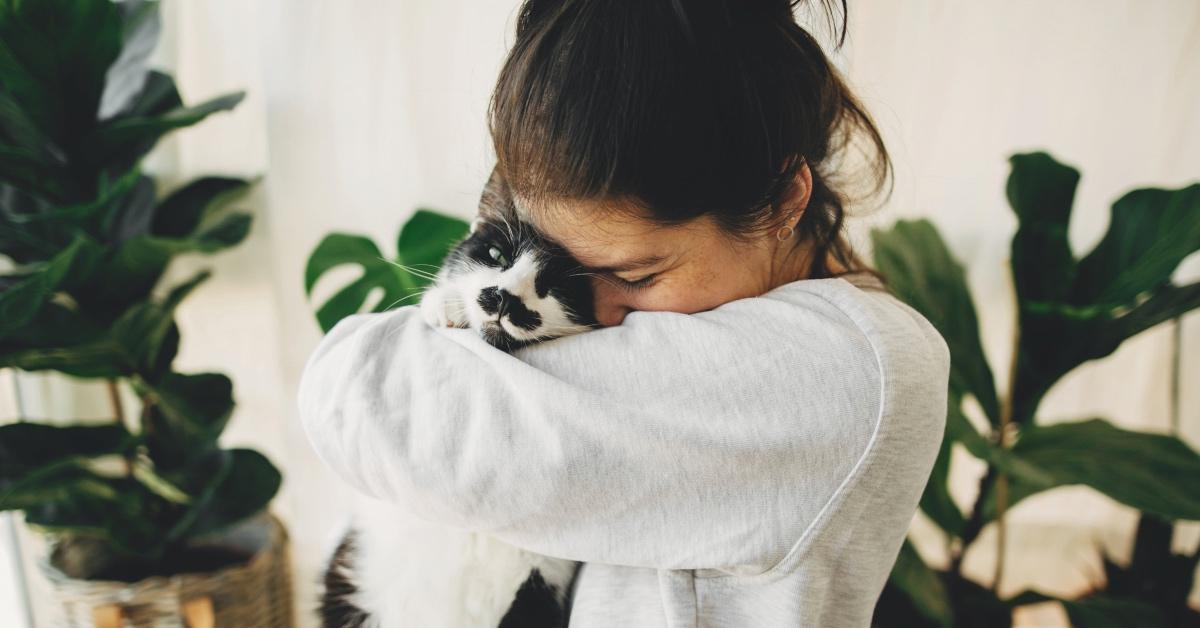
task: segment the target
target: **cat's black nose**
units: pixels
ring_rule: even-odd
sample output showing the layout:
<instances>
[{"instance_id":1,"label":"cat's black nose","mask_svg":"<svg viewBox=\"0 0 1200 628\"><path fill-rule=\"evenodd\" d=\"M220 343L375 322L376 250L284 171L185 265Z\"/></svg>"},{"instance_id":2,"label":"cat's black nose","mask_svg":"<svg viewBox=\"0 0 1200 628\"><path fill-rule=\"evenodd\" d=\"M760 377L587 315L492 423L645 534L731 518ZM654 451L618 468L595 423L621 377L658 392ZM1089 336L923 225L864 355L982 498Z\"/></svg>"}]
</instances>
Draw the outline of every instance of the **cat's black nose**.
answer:
<instances>
[{"instance_id":1,"label":"cat's black nose","mask_svg":"<svg viewBox=\"0 0 1200 628\"><path fill-rule=\"evenodd\" d=\"M498 320L507 316L512 324L527 331L532 331L541 325L542 319L540 314L528 308L519 297L503 289L493 286L481 289L477 302L485 313L496 316Z\"/></svg>"},{"instance_id":2,"label":"cat's black nose","mask_svg":"<svg viewBox=\"0 0 1200 628\"><path fill-rule=\"evenodd\" d=\"M500 309L502 300L499 289L492 285L481 290L477 301L479 305L487 314L494 315L498 313Z\"/></svg>"},{"instance_id":3,"label":"cat's black nose","mask_svg":"<svg viewBox=\"0 0 1200 628\"><path fill-rule=\"evenodd\" d=\"M478 301L481 308L488 314L495 315L499 318L519 309L523 308L523 304L519 298L506 290L493 286L482 289Z\"/></svg>"}]
</instances>

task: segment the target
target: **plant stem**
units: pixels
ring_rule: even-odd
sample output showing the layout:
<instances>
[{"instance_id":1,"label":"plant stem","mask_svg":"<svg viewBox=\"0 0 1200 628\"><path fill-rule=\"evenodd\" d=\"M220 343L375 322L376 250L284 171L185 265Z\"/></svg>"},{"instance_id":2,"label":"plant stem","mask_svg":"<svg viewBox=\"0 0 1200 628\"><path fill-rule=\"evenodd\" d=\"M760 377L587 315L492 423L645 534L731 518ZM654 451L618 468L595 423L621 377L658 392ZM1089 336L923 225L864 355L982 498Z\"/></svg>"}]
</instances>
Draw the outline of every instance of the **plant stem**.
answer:
<instances>
[{"instance_id":1,"label":"plant stem","mask_svg":"<svg viewBox=\"0 0 1200 628\"><path fill-rule=\"evenodd\" d=\"M986 496L996 479L996 467L989 465L984 476L980 479L978 492L976 501L960 535L961 543L956 552L951 558L950 565L950 571L961 577L961 566L966 551L970 545L977 538L983 527L983 510Z\"/></svg>"},{"instance_id":2,"label":"plant stem","mask_svg":"<svg viewBox=\"0 0 1200 628\"><path fill-rule=\"evenodd\" d=\"M117 386L116 380L109 377L106 381L108 391L115 418L115 422L124 426L124 413Z\"/></svg>"},{"instance_id":3,"label":"plant stem","mask_svg":"<svg viewBox=\"0 0 1200 628\"><path fill-rule=\"evenodd\" d=\"M1020 349L1021 332L1020 327L1020 314L1018 305L1017 326L1014 335L1007 390L1002 401L997 439L997 446L1001 449L1007 448L1009 427L1012 422L1015 399L1015 388ZM1008 480L1006 475L998 469L996 481L996 512L997 540L996 559L992 591L998 593L1003 574L1007 534L1005 517L1008 504Z\"/></svg>"},{"instance_id":4,"label":"plant stem","mask_svg":"<svg viewBox=\"0 0 1200 628\"><path fill-rule=\"evenodd\" d=\"M1182 315L1173 318L1172 336L1171 372L1170 391L1170 427L1169 434L1178 436L1180 427L1180 391L1182 334L1183 320Z\"/></svg>"},{"instance_id":5,"label":"plant stem","mask_svg":"<svg viewBox=\"0 0 1200 628\"><path fill-rule=\"evenodd\" d=\"M106 383L111 405L112 405L115 423L126 427L124 411L119 392L117 381L112 378L107 378ZM132 454L127 454L124 456L125 466L125 473L127 477L133 477L133 467L134 463Z\"/></svg>"}]
</instances>

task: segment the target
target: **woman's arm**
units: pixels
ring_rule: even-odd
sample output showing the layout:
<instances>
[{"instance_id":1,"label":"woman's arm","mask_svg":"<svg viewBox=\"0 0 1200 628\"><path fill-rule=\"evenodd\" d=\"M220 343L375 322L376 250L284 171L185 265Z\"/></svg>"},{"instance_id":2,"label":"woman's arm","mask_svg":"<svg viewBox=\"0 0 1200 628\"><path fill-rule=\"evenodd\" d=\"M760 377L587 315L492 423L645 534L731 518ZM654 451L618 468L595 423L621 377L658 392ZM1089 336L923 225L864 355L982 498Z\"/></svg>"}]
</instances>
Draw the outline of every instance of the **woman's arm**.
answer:
<instances>
[{"instance_id":1,"label":"woman's arm","mask_svg":"<svg viewBox=\"0 0 1200 628\"><path fill-rule=\"evenodd\" d=\"M874 440L882 416L887 363L881 371L879 317L889 317L915 353L912 368L929 368L935 383L921 394L942 396L918 407L945 409L945 346L889 297L871 296L837 280L809 282L693 315L633 312L620 325L524 348L515 357L492 348L468 330L430 328L413 307L346 318L330 331L309 359L300 383L299 408L310 439L322 458L347 481L368 494L397 503L420 516L479 531L539 553L578 560L661 568L769 567L781 559L845 486ZM935 454L945 414L916 426L931 433Z\"/></svg>"}]
</instances>

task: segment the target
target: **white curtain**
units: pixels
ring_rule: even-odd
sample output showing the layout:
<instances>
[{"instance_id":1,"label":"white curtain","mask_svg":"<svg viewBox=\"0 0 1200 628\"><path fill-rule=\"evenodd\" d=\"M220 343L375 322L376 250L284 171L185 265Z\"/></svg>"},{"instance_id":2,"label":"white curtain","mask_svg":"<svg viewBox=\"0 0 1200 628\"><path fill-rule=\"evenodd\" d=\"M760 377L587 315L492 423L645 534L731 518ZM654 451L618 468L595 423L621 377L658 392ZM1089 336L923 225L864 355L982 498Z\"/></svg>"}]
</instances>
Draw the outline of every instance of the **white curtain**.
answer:
<instances>
[{"instance_id":1,"label":"white curtain","mask_svg":"<svg viewBox=\"0 0 1200 628\"><path fill-rule=\"evenodd\" d=\"M275 508L287 518L293 537L301 617L309 617L319 563L354 500L313 455L297 422L294 404L298 374L320 335L302 288L306 255L332 230L370 235L391 255L399 226L417 206L470 216L493 158L483 115L503 56L513 37L517 3L446 0L210 0L166 3L160 62L175 73L186 100L195 101L235 88L250 94L239 108L176 135L156 152L154 164L163 178L176 181L210 172L265 176L248 203L258 218L246 243L214 258L194 257L176 263L172 279L200 266L214 267L214 277L182 306L180 370L221 370L233 377L238 407L226 441L261 448L285 470L285 489ZM1091 247L1105 230L1110 202L1134 186L1179 187L1200 177L1200 4L1189 0L921 1L851 0L850 33L838 62L882 128L897 168L895 194L883 208L850 221L856 243L865 247L869 227L919 215L934 220L968 270L993 371L1004 374L1010 357L1014 307L1007 265L1009 240L1016 224L1003 196L1009 154L1042 148L1083 171L1070 237L1078 253ZM1029 499L1013 511L1003 594L1031 587L1075 595L1100 576L1097 544L1126 559L1136 514L1085 488L1064 488ZM1172 329L1166 325L1125 344L1114 357L1079 369L1054 388L1042 409L1050 420L1101 416L1131 428L1167 432ZM1200 449L1200 317L1193 315L1183 324L1181 434ZM972 501L980 466L962 451L956 453L954 491L964 506ZM988 530L966 561L967 572L984 582L990 581L995 531ZM939 538L920 515L914 524L922 552L934 563L945 558ZM1200 529L1181 525L1175 546L1195 547ZM1200 277L1200 261L1191 258L1180 275ZM31 393L48 384L24 380ZM317 292L328 295L332 277Z\"/></svg>"}]
</instances>

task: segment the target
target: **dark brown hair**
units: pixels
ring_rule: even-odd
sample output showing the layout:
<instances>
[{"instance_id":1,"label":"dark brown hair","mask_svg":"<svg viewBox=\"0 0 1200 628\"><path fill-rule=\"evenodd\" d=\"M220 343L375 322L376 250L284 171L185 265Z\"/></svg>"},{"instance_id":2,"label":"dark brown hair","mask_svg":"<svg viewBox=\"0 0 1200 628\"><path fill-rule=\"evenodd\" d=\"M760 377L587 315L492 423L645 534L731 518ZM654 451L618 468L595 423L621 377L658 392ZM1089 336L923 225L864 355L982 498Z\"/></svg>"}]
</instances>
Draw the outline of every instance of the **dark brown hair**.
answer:
<instances>
[{"instance_id":1,"label":"dark brown hair","mask_svg":"<svg viewBox=\"0 0 1200 628\"><path fill-rule=\"evenodd\" d=\"M517 197L538 208L544 200L579 199L620 202L637 208L660 224L679 224L707 214L730 236L742 240L778 226L798 168L807 161L814 179L809 204L796 228L800 241L813 245L810 279L830 276L827 253L850 270L866 269L841 232L849 195L845 187L845 158L858 143L867 167L854 175L874 195L891 182L891 162L876 126L812 35L796 23L793 11L802 0L526 0L519 9L516 39L502 68L492 97L488 121L500 170ZM843 25L838 47L845 41L846 0L840 6ZM836 8L826 1L822 4L832 25Z\"/></svg>"}]
</instances>

